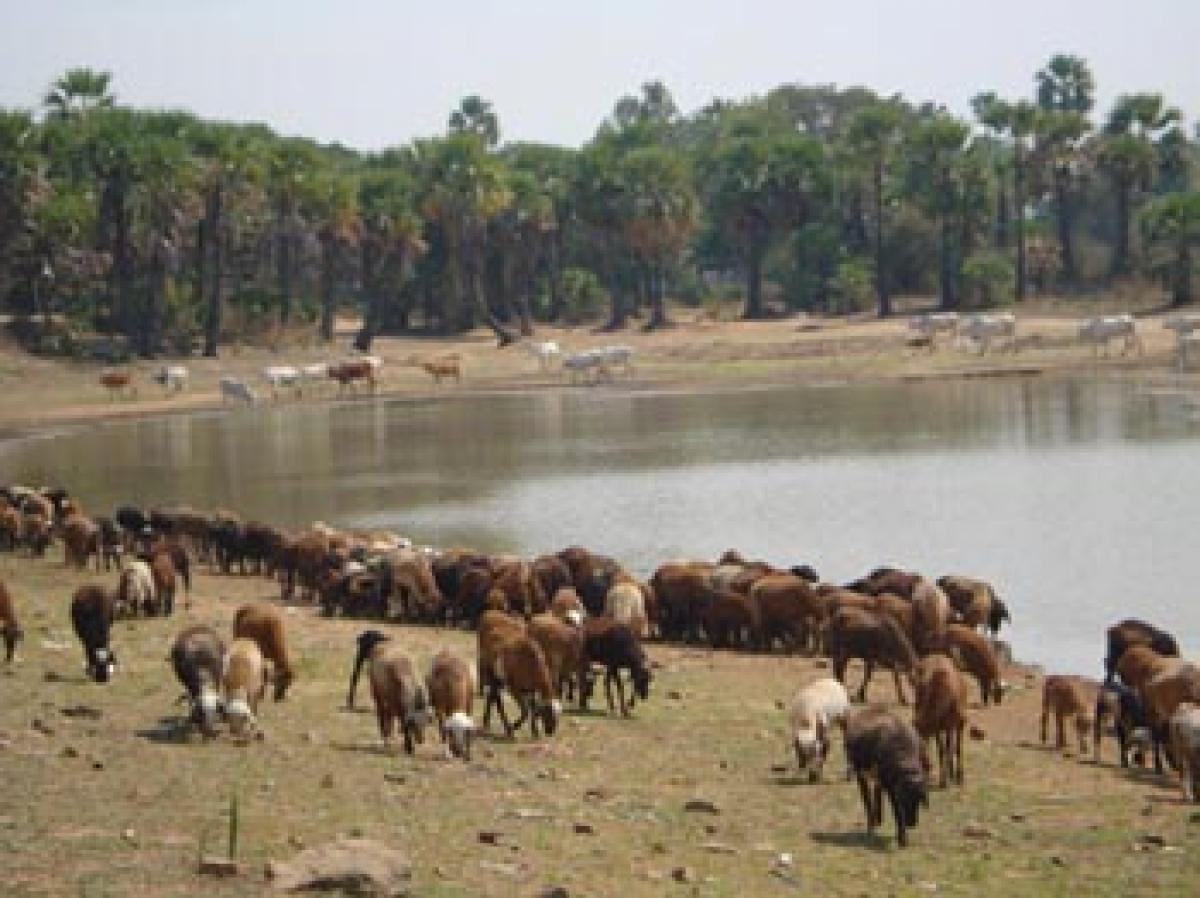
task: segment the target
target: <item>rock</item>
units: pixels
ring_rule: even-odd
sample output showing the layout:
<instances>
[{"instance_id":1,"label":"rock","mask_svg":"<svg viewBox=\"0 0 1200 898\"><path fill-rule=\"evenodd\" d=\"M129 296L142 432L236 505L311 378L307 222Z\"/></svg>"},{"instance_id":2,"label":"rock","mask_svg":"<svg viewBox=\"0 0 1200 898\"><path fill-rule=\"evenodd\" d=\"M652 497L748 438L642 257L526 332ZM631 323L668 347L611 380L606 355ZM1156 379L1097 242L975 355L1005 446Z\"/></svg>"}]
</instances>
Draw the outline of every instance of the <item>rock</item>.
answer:
<instances>
[{"instance_id":1,"label":"rock","mask_svg":"<svg viewBox=\"0 0 1200 898\"><path fill-rule=\"evenodd\" d=\"M684 866L680 866L672 869L671 874L671 878L676 882L684 884L695 882L695 873L691 868Z\"/></svg>"},{"instance_id":2,"label":"rock","mask_svg":"<svg viewBox=\"0 0 1200 898\"><path fill-rule=\"evenodd\" d=\"M62 749L61 757L73 759L79 757L79 751L72 746L67 746Z\"/></svg>"},{"instance_id":3,"label":"rock","mask_svg":"<svg viewBox=\"0 0 1200 898\"><path fill-rule=\"evenodd\" d=\"M320 787L327 789L333 788L334 784L334 780L331 773L326 773L322 778L320 782Z\"/></svg>"},{"instance_id":4,"label":"rock","mask_svg":"<svg viewBox=\"0 0 1200 898\"><path fill-rule=\"evenodd\" d=\"M392 773L386 773L384 776L385 781L397 785L405 785L408 779L403 775Z\"/></svg>"},{"instance_id":5,"label":"rock","mask_svg":"<svg viewBox=\"0 0 1200 898\"><path fill-rule=\"evenodd\" d=\"M98 709L84 705L75 705L59 709L61 714L70 718L78 718L94 720L98 719L102 717L102 712Z\"/></svg>"},{"instance_id":6,"label":"rock","mask_svg":"<svg viewBox=\"0 0 1200 898\"><path fill-rule=\"evenodd\" d=\"M1023 813L1012 813L1009 819L1013 822L1024 822L1026 819L1026 815Z\"/></svg>"},{"instance_id":7,"label":"rock","mask_svg":"<svg viewBox=\"0 0 1200 898\"><path fill-rule=\"evenodd\" d=\"M790 769L789 765L785 764L773 764L770 769L773 774L786 774Z\"/></svg>"},{"instance_id":8,"label":"rock","mask_svg":"<svg viewBox=\"0 0 1200 898\"><path fill-rule=\"evenodd\" d=\"M962 833L965 837L977 839L987 839L991 838L995 835L993 831L977 823L969 823L963 828Z\"/></svg>"},{"instance_id":9,"label":"rock","mask_svg":"<svg viewBox=\"0 0 1200 898\"><path fill-rule=\"evenodd\" d=\"M569 892L565 887L559 886L549 886L538 893L538 898L569 898Z\"/></svg>"},{"instance_id":10,"label":"rock","mask_svg":"<svg viewBox=\"0 0 1200 898\"><path fill-rule=\"evenodd\" d=\"M205 857L200 860L198 868L199 874L221 877L230 877L240 875L242 871L241 866L236 860L214 857Z\"/></svg>"},{"instance_id":11,"label":"rock","mask_svg":"<svg viewBox=\"0 0 1200 898\"><path fill-rule=\"evenodd\" d=\"M522 870L518 864L500 863L489 861L479 861L480 868L488 872L509 877L515 877L519 875Z\"/></svg>"},{"instance_id":12,"label":"rock","mask_svg":"<svg viewBox=\"0 0 1200 898\"><path fill-rule=\"evenodd\" d=\"M131 844L136 841L136 833L134 829L130 828L126 828L121 835L122 840Z\"/></svg>"},{"instance_id":13,"label":"rock","mask_svg":"<svg viewBox=\"0 0 1200 898\"><path fill-rule=\"evenodd\" d=\"M31 723L31 727L34 731L46 736L50 736L54 734L54 729L39 718L35 718Z\"/></svg>"},{"instance_id":14,"label":"rock","mask_svg":"<svg viewBox=\"0 0 1200 898\"><path fill-rule=\"evenodd\" d=\"M728 855L735 855L739 853L739 849L731 845L724 843L714 841L704 842L701 847L709 853Z\"/></svg>"},{"instance_id":15,"label":"rock","mask_svg":"<svg viewBox=\"0 0 1200 898\"><path fill-rule=\"evenodd\" d=\"M97 760L93 760L92 765L92 769L95 771L102 771L105 769L105 765L103 761Z\"/></svg>"},{"instance_id":16,"label":"rock","mask_svg":"<svg viewBox=\"0 0 1200 898\"><path fill-rule=\"evenodd\" d=\"M666 694L667 698L672 700L679 701L683 699L683 694L677 690L669 690Z\"/></svg>"},{"instance_id":17,"label":"rock","mask_svg":"<svg viewBox=\"0 0 1200 898\"><path fill-rule=\"evenodd\" d=\"M371 840L342 840L303 851L287 862L272 861L268 864L267 875L276 890L290 892L307 891L323 891L338 894L390 896L408 896L411 892L412 868L407 856L401 851Z\"/></svg>"},{"instance_id":18,"label":"rock","mask_svg":"<svg viewBox=\"0 0 1200 898\"><path fill-rule=\"evenodd\" d=\"M777 855L775 859L775 864L780 867L791 867L794 862L793 854L784 852Z\"/></svg>"},{"instance_id":19,"label":"rock","mask_svg":"<svg viewBox=\"0 0 1200 898\"><path fill-rule=\"evenodd\" d=\"M721 813L719 807L713 802L709 800L700 798L694 798L687 801L684 806L685 812L704 813L716 815Z\"/></svg>"},{"instance_id":20,"label":"rock","mask_svg":"<svg viewBox=\"0 0 1200 898\"><path fill-rule=\"evenodd\" d=\"M544 820L551 819L551 814L545 810L526 808L517 808L507 813L505 816L511 818L521 820Z\"/></svg>"},{"instance_id":21,"label":"rock","mask_svg":"<svg viewBox=\"0 0 1200 898\"><path fill-rule=\"evenodd\" d=\"M494 831L483 830L477 834L477 840L482 844L497 845L500 841L501 833Z\"/></svg>"},{"instance_id":22,"label":"rock","mask_svg":"<svg viewBox=\"0 0 1200 898\"><path fill-rule=\"evenodd\" d=\"M576 822L573 826L574 833L581 835L591 835L595 833L594 828L591 824L584 822Z\"/></svg>"},{"instance_id":23,"label":"rock","mask_svg":"<svg viewBox=\"0 0 1200 898\"><path fill-rule=\"evenodd\" d=\"M971 739L978 741L986 740L986 731L976 725L971 725L969 729L969 735Z\"/></svg>"},{"instance_id":24,"label":"rock","mask_svg":"<svg viewBox=\"0 0 1200 898\"><path fill-rule=\"evenodd\" d=\"M1140 844L1150 847L1163 848L1166 844L1165 838L1157 834L1143 834L1139 840Z\"/></svg>"},{"instance_id":25,"label":"rock","mask_svg":"<svg viewBox=\"0 0 1200 898\"><path fill-rule=\"evenodd\" d=\"M584 798L591 801L597 801L604 800L611 797L611 791L604 787L593 787L585 791Z\"/></svg>"}]
</instances>

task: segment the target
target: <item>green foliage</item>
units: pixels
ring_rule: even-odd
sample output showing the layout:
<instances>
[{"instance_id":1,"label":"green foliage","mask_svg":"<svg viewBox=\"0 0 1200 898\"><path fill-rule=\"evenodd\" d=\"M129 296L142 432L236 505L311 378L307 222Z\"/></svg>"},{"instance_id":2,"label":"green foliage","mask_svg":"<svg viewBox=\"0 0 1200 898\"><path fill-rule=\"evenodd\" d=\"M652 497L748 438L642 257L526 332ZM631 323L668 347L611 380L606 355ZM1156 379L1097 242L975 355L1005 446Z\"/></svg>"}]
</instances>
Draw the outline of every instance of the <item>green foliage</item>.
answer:
<instances>
[{"instance_id":1,"label":"green foliage","mask_svg":"<svg viewBox=\"0 0 1200 898\"><path fill-rule=\"evenodd\" d=\"M1014 296L1014 264L1007 255L993 250L979 250L967 256L962 263L962 306L967 309L986 309L1010 304Z\"/></svg>"},{"instance_id":2,"label":"green foliage","mask_svg":"<svg viewBox=\"0 0 1200 898\"><path fill-rule=\"evenodd\" d=\"M835 314L848 314L864 312L871 308L874 300L874 272L870 261L862 258L848 258L839 262L832 284L830 311Z\"/></svg>"},{"instance_id":3,"label":"green foliage","mask_svg":"<svg viewBox=\"0 0 1200 898\"><path fill-rule=\"evenodd\" d=\"M596 275L589 270L578 268L568 268L562 274L562 288L564 303L564 322L573 325L595 320L600 316L608 300L608 295Z\"/></svg>"}]
</instances>

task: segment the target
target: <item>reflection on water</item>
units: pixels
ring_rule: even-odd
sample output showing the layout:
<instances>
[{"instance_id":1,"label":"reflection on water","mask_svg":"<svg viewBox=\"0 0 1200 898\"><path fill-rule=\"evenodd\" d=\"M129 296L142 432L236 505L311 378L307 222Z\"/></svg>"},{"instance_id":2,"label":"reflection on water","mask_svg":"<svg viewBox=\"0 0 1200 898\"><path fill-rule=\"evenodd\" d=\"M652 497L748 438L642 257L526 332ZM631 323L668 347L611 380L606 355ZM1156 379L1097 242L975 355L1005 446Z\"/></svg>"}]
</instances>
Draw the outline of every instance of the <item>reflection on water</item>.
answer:
<instances>
[{"instance_id":1,"label":"reflection on water","mask_svg":"<svg viewBox=\"0 0 1200 898\"><path fill-rule=\"evenodd\" d=\"M828 579L845 580L883 562L990 577L1015 609L1017 653L1061 670L1098 671L1103 626L1121 614L1141 614L1176 629L1189 645L1200 614L1181 592L1200 509L1196 424L1180 395L1138 393L1130 385L1081 381L1002 381L855 386L686 395L564 391L527 395L260 408L122 424L0 447L4 480L66 484L97 511L122 503L184 502L295 526L315 520L400 529L421 541L535 553L577 542L611 553L644 574L665 557L711 557L730 545L779 563L813 562Z\"/></svg>"}]
</instances>

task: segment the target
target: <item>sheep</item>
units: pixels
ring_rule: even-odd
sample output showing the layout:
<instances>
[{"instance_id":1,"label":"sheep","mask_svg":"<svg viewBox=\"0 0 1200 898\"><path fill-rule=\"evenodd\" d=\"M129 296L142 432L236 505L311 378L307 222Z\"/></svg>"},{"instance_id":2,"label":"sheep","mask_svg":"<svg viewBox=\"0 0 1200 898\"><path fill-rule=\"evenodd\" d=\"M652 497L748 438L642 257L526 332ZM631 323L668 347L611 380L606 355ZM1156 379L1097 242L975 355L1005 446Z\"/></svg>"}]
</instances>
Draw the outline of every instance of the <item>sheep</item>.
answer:
<instances>
[{"instance_id":1,"label":"sheep","mask_svg":"<svg viewBox=\"0 0 1200 898\"><path fill-rule=\"evenodd\" d=\"M1151 645L1135 645L1125 650L1116 666L1116 672L1123 683L1134 691L1144 701L1142 690L1144 685L1158 675L1183 663L1178 657L1160 655Z\"/></svg>"},{"instance_id":2,"label":"sheep","mask_svg":"<svg viewBox=\"0 0 1200 898\"><path fill-rule=\"evenodd\" d=\"M575 627L581 626L586 616L586 610L575 589L568 585L557 590L554 594L550 604L550 611L565 622Z\"/></svg>"},{"instance_id":3,"label":"sheep","mask_svg":"<svg viewBox=\"0 0 1200 898\"><path fill-rule=\"evenodd\" d=\"M20 626L16 613L14 601L10 592L2 580L0 583L0 633L3 637L5 647L6 663L11 663L14 657L17 644L23 637L23 631Z\"/></svg>"},{"instance_id":4,"label":"sheep","mask_svg":"<svg viewBox=\"0 0 1200 898\"><path fill-rule=\"evenodd\" d=\"M169 658L177 677L186 690L190 705L190 721L199 727L206 738L215 735L215 720L219 711L219 699L222 681L225 646L218 634L209 626L197 625L186 629L178 635L172 646Z\"/></svg>"},{"instance_id":5,"label":"sheep","mask_svg":"<svg viewBox=\"0 0 1200 898\"><path fill-rule=\"evenodd\" d=\"M483 720L483 729L489 729L491 710L496 707L508 738L529 718L532 733L536 738L540 723L547 735L553 735L561 712L545 657L538 643L528 635L524 624L501 611L487 611L481 617L478 635L478 666L481 686L486 696ZM518 704L520 715L515 724L510 723L504 710L501 694L501 687L506 687Z\"/></svg>"},{"instance_id":6,"label":"sheep","mask_svg":"<svg viewBox=\"0 0 1200 898\"><path fill-rule=\"evenodd\" d=\"M1160 751L1162 744L1167 742L1168 725L1177 707L1184 702L1200 704L1200 667L1193 664L1180 662L1173 665L1143 684L1140 691L1149 724L1155 757L1156 772L1161 772Z\"/></svg>"},{"instance_id":7,"label":"sheep","mask_svg":"<svg viewBox=\"0 0 1200 898\"><path fill-rule=\"evenodd\" d=\"M1002 624L1011 619L1007 606L998 598L992 586L984 581L964 576L948 575L938 579L936 583L948 598L951 608L961 623L973 628L984 628L994 636L998 633Z\"/></svg>"},{"instance_id":8,"label":"sheep","mask_svg":"<svg viewBox=\"0 0 1200 898\"><path fill-rule=\"evenodd\" d=\"M1042 707L1040 722L1040 740L1043 745L1047 742L1049 717L1053 714L1056 721L1056 749L1062 750L1066 747L1065 720L1072 719L1079 743L1079 754L1087 754L1087 734L1094 726L1094 711L1101 684L1093 680L1077 676L1051 675L1046 678L1043 684Z\"/></svg>"},{"instance_id":9,"label":"sheep","mask_svg":"<svg viewBox=\"0 0 1200 898\"><path fill-rule=\"evenodd\" d=\"M234 638L249 638L256 642L265 658L271 662L274 687L273 700L278 702L283 700L289 687L295 678L295 671L289 656L283 617L276 607L263 603L253 603L240 607L235 615L233 630Z\"/></svg>"},{"instance_id":10,"label":"sheep","mask_svg":"<svg viewBox=\"0 0 1200 898\"><path fill-rule=\"evenodd\" d=\"M100 551L99 528L93 521L81 515L73 515L64 521L61 529L64 548L64 562L69 567L86 568L89 557L95 554L98 570L100 565Z\"/></svg>"},{"instance_id":11,"label":"sheep","mask_svg":"<svg viewBox=\"0 0 1200 898\"><path fill-rule=\"evenodd\" d=\"M1168 722L1170 753L1179 771L1184 800L1191 802L1200 801L1200 793L1197 788L1200 783L1200 706L1190 700L1178 705Z\"/></svg>"},{"instance_id":12,"label":"sheep","mask_svg":"<svg viewBox=\"0 0 1200 898\"><path fill-rule=\"evenodd\" d=\"M246 737L258 731L257 710L266 689L267 679L263 654L255 640L249 638L239 637L233 640L224 658L221 678L224 712L232 734L237 737Z\"/></svg>"},{"instance_id":13,"label":"sheep","mask_svg":"<svg viewBox=\"0 0 1200 898\"><path fill-rule=\"evenodd\" d=\"M793 699L789 714L791 738L800 771L808 770L810 782L820 781L824 763L830 751L829 730L834 724L842 726L849 708L849 700L844 686L835 679L826 677L815 681L801 688Z\"/></svg>"},{"instance_id":14,"label":"sheep","mask_svg":"<svg viewBox=\"0 0 1200 898\"><path fill-rule=\"evenodd\" d=\"M169 617L173 612L176 587L176 570L170 554L166 552L155 552L149 561L151 575L154 586L156 608Z\"/></svg>"},{"instance_id":15,"label":"sheep","mask_svg":"<svg viewBox=\"0 0 1200 898\"><path fill-rule=\"evenodd\" d=\"M945 646L946 631L950 618L950 605L947 596L934 582L922 577L914 585L911 595L914 619L913 626L913 647L921 654L943 651Z\"/></svg>"},{"instance_id":16,"label":"sheep","mask_svg":"<svg viewBox=\"0 0 1200 898\"><path fill-rule=\"evenodd\" d=\"M605 692L609 713L613 711L612 685L616 683L621 716L628 716L636 697L647 701L652 676L644 649L632 631L627 626L608 618L600 617L586 620L582 628L584 644L579 666L580 708L585 710L589 691L587 685L593 665L603 666L605 670ZM629 669L635 693L627 705L620 669Z\"/></svg>"},{"instance_id":17,"label":"sheep","mask_svg":"<svg viewBox=\"0 0 1200 898\"><path fill-rule=\"evenodd\" d=\"M583 650L583 637L579 627L562 621L552 613L542 613L531 618L527 625L527 632L539 645L546 659L556 695L562 698L565 690L569 698L573 693L573 682L577 675ZM580 683L578 688L583 689L585 684Z\"/></svg>"},{"instance_id":18,"label":"sheep","mask_svg":"<svg viewBox=\"0 0 1200 898\"><path fill-rule=\"evenodd\" d=\"M115 612L120 616L132 615L136 616L140 613L151 614L158 608L153 574L148 564L138 558L128 557L125 561L119 577L115 600Z\"/></svg>"},{"instance_id":19,"label":"sheep","mask_svg":"<svg viewBox=\"0 0 1200 898\"><path fill-rule=\"evenodd\" d=\"M748 647L757 647L761 642L761 619L757 603L752 598L732 592L718 592L701 612L700 620L713 648L744 644Z\"/></svg>"},{"instance_id":20,"label":"sheep","mask_svg":"<svg viewBox=\"0 0 1200 898\"><path fill-rule=\"evenodd\" d=\"M356 638L356 652L347 694L346 707L354 710L356 689L362 668L370 658L376 645L389 639L387 635L378 630L367 630L359 634Z\"/></svg>"},{"instance_id":21,"label":"sheep","mask_svg":"<svg viewBox=\"0 0 1200 898\"><path fill-rule=\"evenodd\" d=\"M907 828L917 826L919 806L928 806L927 761L918 735L912 726L885 709L872 706L848 717L844 727L846 756L857 779L870 833L882 823L882 792L887 791L897 829L897 841L901 847L907 847Z\"/></svg>"},{"instance_id":22,"label":"sheep","mask_svg":"<svg viewBox=\"0 0 1200 898\"><path fill-rule=\"evenodd\" d=\"M84 585L75 591L71 604L71 617L74 631L81 642L85 655L85 672L98 683L107 683L117 668L117 659L110 646L110 634L114 608L113 597L101 587L96 585Z\"/></svg>"},{"instance_id":23,"label":"sheep","mask_svg":"<svg viewBox=\"0 0 1200 898\"><path fill-rule=\"evenodd\" d=\"M424 730L432 718L426 685L418 675L413 660L398 646L391 644L389 639L376 644L370 658L369 676L381 737L387 750L395 723L399 721L405 752L411 756L415 751L415 744L424 742Z\"/></svg>"},{"instance_id":24,"label":"sheep","mask_svg":"<svg viewBox=\"0 0 1200 898\"><path fill-rule=\"evenodd\" d=\"M471 715L477 678L473 666L450 651L444 649L433 658L426 680L427 690L439 728L439 732L450 756L470 761L471 741L475 726Z\"/></svg>"},{"instance_id":25,"label":"sheep","mask_svg":"<svg viewBox=\"0 0 1200 898\"><path fill-rule=\"evenodd\" d=\"M766 575L756 581L750 591L750 596L758 608L762 647L769 649L777 637L787 647L798 649L808 648L822 617L823 607L812 585L807 580L790 573Z\"/></svg>"},{"instance_id":26,"label":"sheep","mask_svg":"<svg viewBox=\"0 0 1200 898\"><path fill-rule=\"evenodd\" d=\"M985 636L966 626L958 624L952 624L945 628L944 639L947 653L978 681L982 704L986 707L991 700L1000 705L1004 688L998 658L990 642Z\"/></svg>"},{"instance_id":27,"label":"sheep","mask_svg":"<svg viewBox=\"0 0 1200 898\"><path fill-rule=\"evenodd\" d=\"M963 784L963 732L966 726L967 688L964 679L952 660L943 654L933 653L919 660L915 671L914 728L923 739L934 738L937 750L941 788L945 788L948 781Z\"/></svg>"},{"instance_id":28,"label":"sheep","mask_svg":"<svg viewBox=\"0 0 1200 898\"><path fill-rule=\"evenodd\" d=\"M1135 619L1126 619L1108 629L1106 633L1105 681L1106 685L1112 682L1117 666L1126 650L1136 645L1149 645L1159 656L1176 657L1180 655L1178 644L1172 635L1143 621Z\"/></svg>"},{"instance_id":29,"label":"sheep","mask_svg":"<svg viewBox=\"0 0 1200 898\"><path fill-rule=\"evenodd\" d=\"M648 625L644 594L639 584L631 580L624 580L614 584L607 592L603 612L607 616L630 627L637 637L643 640L648 634Z\"/></svg>"},{"instance_id":30,"label":"sheep","mask_svg":"<svg viewBox=\"0 0 1200 898\"><path fill-rule=\"evenodd\" d=\"M917 657L912 645L895 620L888 616L855 608L843 608L836 613L827 628L826 641L835 675L839 682L845 683L846 671L849 661L853 658L863 659L865 667L864 679L858 693L858 701L865 701L867 687L876 664L892 669L898 699L901 704L907 704L900 678L902 672L911 680Z\"/></svg>"},{"instance_id":31,"label":"sheep","mask_svg":"<svg viewBox=\"0 0 1200 898\"><path fill-rule=\"evenodd\" d=\"M1144 708L1135 691L1120 683L1114 682L1102 686L1097 697L1093 717L1093 758L1096 763L1101 762L1100 747L1104 723L1111 720L1114 735L1118 742L1120 763L1123 768L1129 766L1129 748L1136 747L1135 761L1141 766L1146 740L1142 736L1148 737L1148 723Z\"/></svg>"}]
</instances>

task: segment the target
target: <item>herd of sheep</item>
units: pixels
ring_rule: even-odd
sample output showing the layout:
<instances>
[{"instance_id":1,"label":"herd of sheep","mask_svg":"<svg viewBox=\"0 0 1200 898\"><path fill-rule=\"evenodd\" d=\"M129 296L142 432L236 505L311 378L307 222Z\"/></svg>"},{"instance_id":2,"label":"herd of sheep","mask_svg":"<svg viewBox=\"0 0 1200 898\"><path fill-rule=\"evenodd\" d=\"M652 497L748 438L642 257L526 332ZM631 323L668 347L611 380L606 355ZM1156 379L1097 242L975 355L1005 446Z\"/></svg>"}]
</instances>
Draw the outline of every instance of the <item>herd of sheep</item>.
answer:
<instances>
[{"instance_id":1,"label":"herd of sheep","mask_svg":"<svg viewBox=\"0 0 1200 898\"><path fill-rule=\"evenodd\" d=\"M887 794L901 846L929 798L933 743L939 785L962 784L970 677L977 683L982 707L1000 703L1007 688L1001 676L1006 647L994 638L1011 614L989 583L966 576L929 577L887 566L845 585L823 582L809 564L782 568L729 551L716 561L670 561L642 580L613 559L577 546L531 559L456 549L433 552L387 532L341 532L320 523L295 534L225 512L207 514L181 507L150 510L124 505L111 516L90 517L65 489L0 488L0 548L41 556L55 539L63 542L66 565L118 570L115 588L90 583L76 590L69 612L91 679L106 683L117 668L111 625L116 618L172 614L178 585L189 591L193 563L208 563L215 574L269 575L280 584L280 603L258 601L237 609L229 639L208 626L190 626L178 634L169 657L190 704L189 725L211 738L224 726L237 738L259 732L259 705L269 687L280 702L296 678L281 606L297 600L314 603L322 613L378 621L356 638L347 704L353 708L357 681L365 670L385 745L397 733L410 754L432 725L450 755L470 761L472 737L497 714L509 738L527 724L533 738L554 736L566 701L585 707L602 673L609 710L625 716L649 697L653 676L646 641L707 642L714 647L826 655L832 674L804 685L789 708L791 749L801 770L819 780L836 732L841 731L849 770L858 782L870 830L882 824L882 796ZM1142 762L1150 750L1161 773L1163 756L1180 771L1186 796L1195 799L1200 771L1200 667L1181 661L1175 638L1143 622L1126 620L1109 629L1104 682L1071 676L1048 676L1043 684L1042 741L1054 716L1060 749L1072 727L1084 751L1089 733L1098 758L1102 733L1112 731L1119 742L1121 763ZM474 659L444 650L422 671L399 638L378 626L399 621L471 628L477 635ZM858 704L876 667L892 673L900 706L910 704L903 683L911 687L911 718L877 705L855 708L846 686L848 663L857 658L864 666ZM21 633L14 596L0 583L0 628L10 663ZM473 708L477 696L485 705L479 725Z\"/></svg>"}]
</instances>

